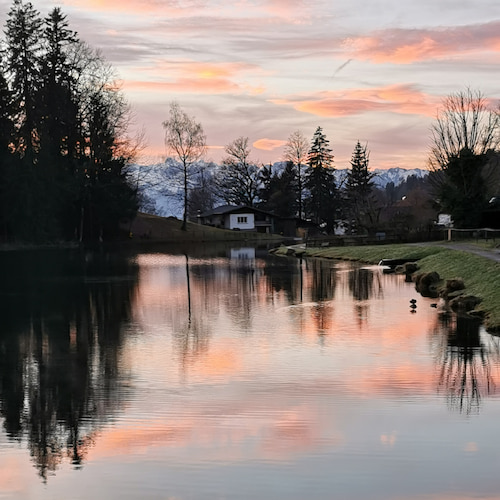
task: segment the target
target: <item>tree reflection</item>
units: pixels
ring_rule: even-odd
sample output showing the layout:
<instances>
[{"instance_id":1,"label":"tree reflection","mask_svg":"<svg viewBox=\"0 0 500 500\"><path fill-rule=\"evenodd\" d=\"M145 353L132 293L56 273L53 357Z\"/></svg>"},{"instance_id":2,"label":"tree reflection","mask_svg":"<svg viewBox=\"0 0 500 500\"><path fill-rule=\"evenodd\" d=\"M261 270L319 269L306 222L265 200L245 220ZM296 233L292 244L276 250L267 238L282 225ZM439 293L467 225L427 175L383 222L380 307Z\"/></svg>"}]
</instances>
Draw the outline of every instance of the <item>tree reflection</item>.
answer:
<instances>
[{"instance_id":1,"label":"tree reflection","mask_svg":"<svg viewBox=\"0 0 500 500\"><path fill-rule=\"evenodd\" d=\"M480 328L481 324L480 320L476 318L442 313L439 317L439 323L437 331L440 342L438 346L438 361L440 366L439 381L439 387L446 391L450 407L460 412L470 413L479 412L482 396L496 393L496 385L492 373L492 360L496 365L500 359L500 339L482 332Z\"/></svg>"},{"instance_id":2,"label":"tree reflection","mask_svg":"<svg viewBox=\"0 0 500 500\"><path fill-rule=\"evenodd\" d=\"M194 317L192 304L193 300L191 282L191 271L188 253L185 253L186 293L186 302L185 321L175 329L174 337L180 357L183 372L186 372L188 364L204 353L208 351L210 334L199 316L200 310L199 306L194 308ZM207 276L213 276L213 268L210 266L197 266L196 276L203 276L201 283L207 283Z\"/></svg>"},{"instance_id":3,"label":"tree reflection","mask_svg":"<svg viewBox=\"0 0 500 500\"><path fill-rule=\"evenodd\" d=\"M9 439L22 441L26 438L31 455L40 475L45 480L65 458L75 466L80 466L93 442L95 430L119 407L119 354L122 341L122 324L130 315L130 306L136 285L137 269L131 261L106 254L91 254L48 252L28 252L7 255L2 261L3 279L0 312L4 325L0 340L0 411L4 419L4 427Z\"/></svg>"},{"instance_id":4,"label":"tree reflection","mask_svg":"<svg viewBox=\"0 0 500 500\"><path fill-rule=\"evenodd\" d=\"M376 275L371 269L360 267L355 267L349 271L349 275L348 279L349 289L354 299L358 301L365 301L371 299L375 292L376 291L381 292L382 288L378 274Z\"/></svg>"},{"instance_id":5,"label":"tree reflection","mask_svg":"<svg viewBox=\"0 0 500 500\"><path fill-rule=\"evenodd\" d=\"M311 292L311 299L315 302L330 300L334 298L337 283L336 278L336 269L330 262L319 259L313 259L315 260L307 261L307 263L312 275Z\"/></svg>"},{"instance_id":6,"label":"tree reflection","mask_svg":"<svg viewBox=\"0 0 500 500\"><path fill-rule=\"evenodd\" d=\"M268 293L273 291L279 293L283 291L290 305L303 301L303 262L302 258L297 259L295 258L270 257L265 261L264 272L267 278L266 283Z\"/></svg>"}]
</instances>

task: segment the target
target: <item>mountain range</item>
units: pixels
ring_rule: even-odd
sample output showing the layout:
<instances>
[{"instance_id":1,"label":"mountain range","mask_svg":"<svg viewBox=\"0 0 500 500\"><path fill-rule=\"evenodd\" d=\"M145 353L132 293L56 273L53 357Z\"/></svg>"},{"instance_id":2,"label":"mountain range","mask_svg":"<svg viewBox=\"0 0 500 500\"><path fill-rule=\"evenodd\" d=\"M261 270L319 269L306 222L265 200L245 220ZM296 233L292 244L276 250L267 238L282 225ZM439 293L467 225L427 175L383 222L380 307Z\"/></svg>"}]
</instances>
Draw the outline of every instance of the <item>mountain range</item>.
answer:
<instances>
[{"instance_id":1,"label":"mountain range","mask_svg":"<svg viewBox=\"0 0 500 500\"><path fill-rule=\"evenodd\" d=\"M143 199L142 211L149 211L164 216L182 217L183 207L183 174L179 164L169 157L165 162L152 165L142 165L134 164L130 166L128 171L131 181L136 184ZM411 175L423 179L429 171L417 168L407 169L396 167L384 170L379 168L371 171L375 173L373 180L378 189L384 189L391 181L396 186L407 180ZM192 182L196 183L203 176L211 175L217 168L217 164L201 161L193 166ZM337 169L335 173L336 182L339 186L346 177L348 169ZM280 172L285 166L285 162L276 162L272 167L274 172Z\"/></svg>"}]
</instances>

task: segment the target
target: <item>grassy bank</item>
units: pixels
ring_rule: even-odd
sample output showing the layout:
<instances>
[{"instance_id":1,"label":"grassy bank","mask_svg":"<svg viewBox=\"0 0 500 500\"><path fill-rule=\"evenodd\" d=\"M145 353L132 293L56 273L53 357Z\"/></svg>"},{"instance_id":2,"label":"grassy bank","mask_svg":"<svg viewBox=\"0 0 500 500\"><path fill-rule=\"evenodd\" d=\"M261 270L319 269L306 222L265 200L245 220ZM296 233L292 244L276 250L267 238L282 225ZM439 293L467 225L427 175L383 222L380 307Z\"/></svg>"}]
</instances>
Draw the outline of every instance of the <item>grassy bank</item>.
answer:
<instances>
[{"instance_id":1,"label":"grassy bank","mask_svg":"<svg viewBox=\"0 0 500 500\"><path fill-rule=\"evenodd\" d=\"M464 280L466 287L465 293L480 297L482 301L475 309L485 314L485 325L488 330L496 333L500 333L500 264L483 257L462 251L434 246L386 245L383 246L342 247L322 248L309 248L305 250L304 256L357 261L369 263L377 263L384 259L396 259L405 258L418 261L419 272L426 272L437 271L443 280L460 277ZM286 247L280 247L277 253L286 255Z\"/></svg>"},{"instance_id":2,"label":"grassy bank","mask_svg":"<svg viewBox=\"0 0 500 500\"><path fill-rule=\"evenodd\" d=\"M192 223L187 223L187 231L181 231L182 221L172 217L161 217L142 213L138 213L130 228L131 235L131 239L136 242L147 241L147 242L180 243L215 242L235 242L250 241L254 242L267 241L282 241L282 236L253 232L224 230L208 226Z\"/></svg>"}]
</instances>

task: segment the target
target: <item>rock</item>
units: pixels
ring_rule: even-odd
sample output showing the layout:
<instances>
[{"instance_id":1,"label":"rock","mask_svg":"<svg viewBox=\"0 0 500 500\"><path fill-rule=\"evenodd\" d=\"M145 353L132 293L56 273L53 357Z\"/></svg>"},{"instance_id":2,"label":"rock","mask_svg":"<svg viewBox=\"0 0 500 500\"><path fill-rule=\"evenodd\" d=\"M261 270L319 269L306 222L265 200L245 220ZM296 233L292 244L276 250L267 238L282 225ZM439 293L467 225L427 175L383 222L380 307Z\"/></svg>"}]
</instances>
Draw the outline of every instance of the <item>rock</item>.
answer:
<instances>
[{"instance_id":1,"label":"rock","mask_svg":"<svg viewBox=\"0 0 500 500\"><path fill-rule=\"evenodd\" d=\"M422 273L417 274L414 278L416 290L423 296L426 297L437 298L439 295L439 286L441 279L437 272L433 271L434 272Z\"/></svg>"},{"instance_id":2,"label":"rock","mask_svg":"<svg viewBox=\"0 0 500 500\"><path fill-rule=\"evenodd\" d=\"M479 303L481 303L481 298L471 295L463 295L456 297L449 301L449 305L454 312L461 313L468 313L474 310Z\"/></svg>"},{"instance_id":3,"label":"rock","mask_svg":"<svg viewBox=\"0 0 500 500\"><path fill-rule=\"evenodd\" d=\"M440 292L440 296L446 299L450 299L458 296L463 295L465 288L465 284L463 278L455 278L446 280L445 285L441 288Z\"/></svg>"},{"instance_id":4,"label":"rock","mask_svg":"<svg viewBox=\"0 0 500 500\"><path fill-rule=\"evenodd\" d=\"M461 278L456 278L452 279L446 280L445 287L445 289L451 292L459 290L464 290L465 288L465 284L463 279Z\"/></svg>"},{"instance_id":5,"label":"rock","mask_svg":"<svg viewBox=\"0 0 500 500\"><path fill-rule=\"evenodd\" d=\"M412 274L416 272L419 268L417 263L413 262L409 262L405 264L404 265L404 270L405 274Z\"/></svg>"}]
</instances>

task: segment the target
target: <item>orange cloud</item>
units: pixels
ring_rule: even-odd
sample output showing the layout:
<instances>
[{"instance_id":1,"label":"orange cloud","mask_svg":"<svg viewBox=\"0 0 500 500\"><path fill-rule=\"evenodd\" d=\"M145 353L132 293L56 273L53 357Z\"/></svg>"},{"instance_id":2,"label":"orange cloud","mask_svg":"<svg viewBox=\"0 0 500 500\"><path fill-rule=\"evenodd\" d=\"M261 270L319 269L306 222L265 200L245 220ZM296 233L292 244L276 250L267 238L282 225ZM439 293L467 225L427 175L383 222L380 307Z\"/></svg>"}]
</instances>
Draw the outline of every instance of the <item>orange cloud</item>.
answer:
<instances>
[{"instance_id":1,"label":"orange cloud","mask_svg":"<svg viewBox=\"0 0 500 500\"><path fill-rule=\"evenodd\" d=\"M264 91L262 85L249 85L246 80L248 72L254 74L259 71L258 66L236 62L224 63L210 63L191 61L173 61L175 62L160 63L151 68L143 68L142 72L150 75L150 80L128 80L124 82L124 88L129 91L176 92L190 92L210 94L235 93L239 94L243 93L258 94ZM171 76L172 80L165 80L161 77L165 74Z\"/></svg>"},{"instance_id":2,"label":"orange cloud","mask_svg":"<svg viewBox=\"0 0 500 500\"><path fill-rule=\"evenodd\" d=\"M345 46L351 51L351 57L379 63L409 64L420 61L448 58L452 55L468 55L480 51L500 52L500 20L484 24L443 29L427 30L385 30L372 36L347 39Z\"/></svg>"},{"instance_id":3,"label":"orange cloud","mask_svg":"<svg viewBox=\"0 0 500 500\"><path fill-rule=\"evenodd\" d=\"M213 79L181 78L171 82L128 81L123 84L124 89L131 92L140 92L144 91L151 92L190 92L210 94L235 93L241 93L241 88L233 82L223 79Z\"/></svg>"},{"instance_id":4,"label":"orange cloud","mask_svg":"<svg viewBox=\"0 0 500 500\"><path fill-rule=\"evenodd\" d=\"M268 151L271 151L280 147L285 146L286 142L287 141L264 138L258 140L253 143L253 147L257 149Z\"/></svg>"},{"instance_id":5,"label":"orange cloud","mask_svg":"<svg viewBox=\"0 0 500 500\"><path fill-rule=\"evenodd\" d=\"M280 105L292 105L296 110L324 117L339 117L377 111L405 114L414 114L434 117L440 100L433 96L427 95L410 85L397 84L384 87L368 89L352 89L322 92L303 98L276 99L271 102Z\"/></svg>"}]
</instances>

